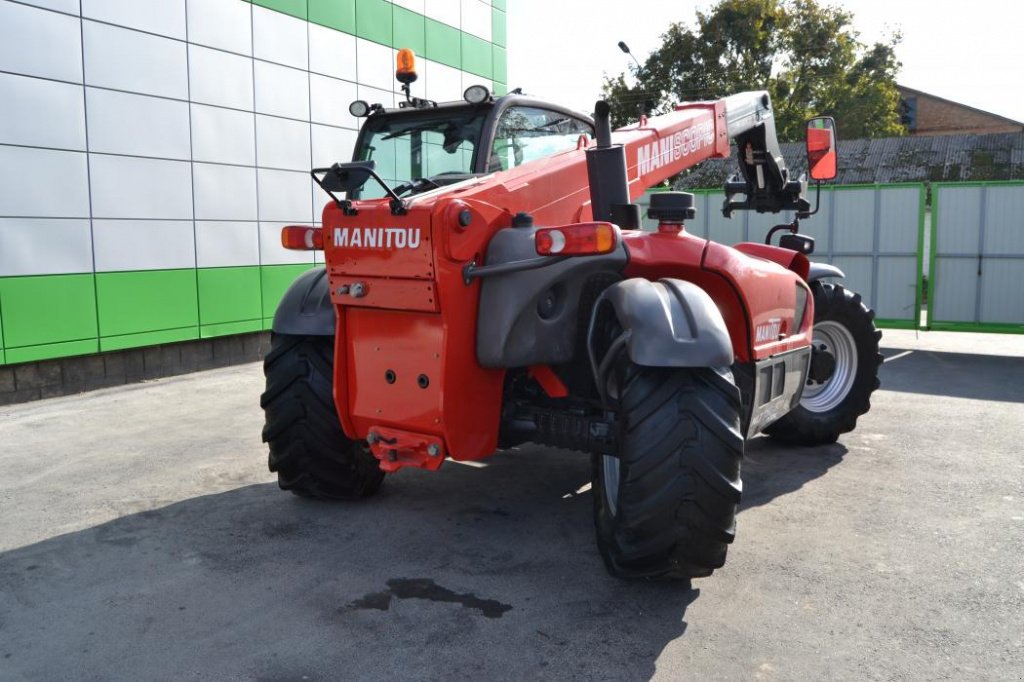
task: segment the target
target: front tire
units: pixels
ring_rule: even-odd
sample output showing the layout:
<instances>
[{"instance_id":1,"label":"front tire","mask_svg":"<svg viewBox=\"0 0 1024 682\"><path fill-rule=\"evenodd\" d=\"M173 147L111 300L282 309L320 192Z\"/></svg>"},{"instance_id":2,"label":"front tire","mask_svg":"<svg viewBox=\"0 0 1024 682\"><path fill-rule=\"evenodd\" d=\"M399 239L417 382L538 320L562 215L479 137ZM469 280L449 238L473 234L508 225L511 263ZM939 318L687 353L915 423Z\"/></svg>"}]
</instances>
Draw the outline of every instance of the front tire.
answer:
<instances>
[{"instance_id":1,"label":"front tire","mask_svg":"<svg viewBox=\"0 0 1024 682\"><path fill-rule=\"evenodd\" d=\"M610 573L622 578L683 579L706 576L724 564L727 547L734 539L736 509L741 496L740 467L745 442L740 431L740 395L729 372L705 368L646 368L624 361L612 381L619 406L620 430L619 457L593 455L594 516L599 549Z\"/></svg>"},{"instance_id":2,"label":"front tire","mask_svg":"<svg viewBox=\"0 0 1024 682\"><path fill-rule=\"evenodd\" d=\"M267 388L261 397L261 405L266 414L262 440L270 445L269 469L277 473L280 487L301 496L347 500L361 499L376 493L385 475L364 442L351 441L343 432L335 407L332 388L334 339L330 337L281 335L273 334L270 351L263 362Z\"/></svg>"},{"instance_id":3,"label":"front tire","mask_svg":"<svg viewBox=\"0 0 1024 682\"><path fill-rule=\"evenodd\" d=\"M870 411L870 396L879 387L878 370L884 357L878 351L882 333L874 325L874 313L863 304L861 296L837 284L816 282L812 284L815 307L813 342L816 348L822 347L836 358L835 369L829 379L819 383L809 379L798 407L765 429L765 433L784 442L803 445L833 444L840 435L854 430L858 417Z\"/></svg>"}]
</instances>

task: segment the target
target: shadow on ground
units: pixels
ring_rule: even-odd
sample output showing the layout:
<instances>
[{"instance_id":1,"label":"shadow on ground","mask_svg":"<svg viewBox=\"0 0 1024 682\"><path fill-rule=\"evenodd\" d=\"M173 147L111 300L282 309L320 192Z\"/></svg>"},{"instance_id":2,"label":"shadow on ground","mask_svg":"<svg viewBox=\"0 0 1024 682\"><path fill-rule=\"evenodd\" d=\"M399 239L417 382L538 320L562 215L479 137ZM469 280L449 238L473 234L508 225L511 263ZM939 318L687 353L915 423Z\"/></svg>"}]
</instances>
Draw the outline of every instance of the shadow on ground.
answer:
<instances>
[{"instance_id":1,"label":"shadow on ground","mask_svg":"<svg viewBox=\"0 0 1024 682\"><path fill-rule=\"evenodd\" d=\"M649 679L662 649L686 631L685 610L700 594L686 584L625 583L607 576L594 546L589 494L573 494L590 479L588 460L578 454L532 447L497 455L485 469L449 464L438 474L408 471L390 479L379 497L361 504L329 504L292 497L271 484L254 485L184 501L0 554L0 669L39 679L65 678L72 663L78 679L144 678L372 679L461 677L484 678ZM842 447L788 452L763 439L752 444L744 507L757 506L797 489L842 459Z\"/></svg>"},{"instance_id":2,"label":"shadow on ground","mask_svg":"<svg viewBox=\"0 0 1024 682\"><path fill-rule=\"evenodd\" d=\"M1024 402L1024 358L923 351L897 352L889 350L885 354L890 356L882 366L880 373L883 390L985 400L1012 402Z\"/></svg>"}]
</instances>

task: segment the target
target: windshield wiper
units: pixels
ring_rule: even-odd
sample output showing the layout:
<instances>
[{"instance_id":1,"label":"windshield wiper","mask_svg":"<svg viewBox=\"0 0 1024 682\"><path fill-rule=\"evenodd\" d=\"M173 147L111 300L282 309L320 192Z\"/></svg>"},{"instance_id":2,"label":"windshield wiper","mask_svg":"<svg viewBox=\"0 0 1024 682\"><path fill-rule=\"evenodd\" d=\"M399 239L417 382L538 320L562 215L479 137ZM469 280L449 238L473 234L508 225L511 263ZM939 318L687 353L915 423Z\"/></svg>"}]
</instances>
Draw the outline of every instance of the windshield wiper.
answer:
<instances>
[{"instance_id":1,"label":"windshield wiper","mask_svg":"<svg viewBox=\"0 0 1024 682\"><path fill-rule=\"evenodd\" d=\"M427 178L418 178L397 186L394 190L396 194L400 196L405 193L411 191L415 193L437 188L441 186L432 180Z\"/></svg>"},{"instance_id":2,"label":"windshield wiper","mask_svg":"<svg viewBox=\"0 0 1024 682\"><path fill-rule=\"evenodd\" d=\"M435 120L424 123L418 126L407 127L384 136L379 139L384 140L388 140L404 136L408 134L420 132L433 132L444 135L444 130L452 125L452 121L447 120L439 121ZM460 121L459 125L464 124L464 121Z\"/></svg>"},{"instance_id":3,"label":"windshield wiper","mask_svg":"<svg viewBox=\"0 0 1024 682\"><path fill-rule=\"evenodd\" d=\"M563 117L531 128L502 128L498 135L502 137L501 133L527 133L543 131L548 128L570 122L571 119L567 117Z\"/></svg>"}]
</instances>

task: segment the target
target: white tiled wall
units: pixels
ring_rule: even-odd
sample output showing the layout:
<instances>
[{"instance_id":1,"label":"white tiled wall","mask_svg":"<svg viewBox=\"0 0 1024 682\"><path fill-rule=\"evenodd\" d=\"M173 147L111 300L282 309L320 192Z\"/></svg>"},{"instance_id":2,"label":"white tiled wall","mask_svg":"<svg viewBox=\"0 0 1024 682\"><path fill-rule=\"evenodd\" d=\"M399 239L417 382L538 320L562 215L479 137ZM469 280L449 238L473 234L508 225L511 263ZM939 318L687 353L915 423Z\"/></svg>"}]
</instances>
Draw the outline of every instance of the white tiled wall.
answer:
<instances>
[{"instance_id":1,"label":"white tiled wall","mask_svg":"<svg viewBox=\"0 0 1024 682\"><path fill-rule=\"evenodd\" d=\"M461 0L461 27L463 31L473 34L485 40L490 41L492 37L491 24L491 7L478 0Z\"/></svg>"},{"instance_id":2,"label":"white tiled wall","mask_svg":"<svg viewBox=\"0 0 1024 682\"><path fill-rule=\"evenodd\" d=\"M253 6L252 22L253 56L258 59L294 67L298 69L308 70L307 22L258 6Z\"/></svg>"},{"instance_id":3,"label":"white tiled wall","mask_svg":"<svg viewBox=\"0 0 1024 682\"><path fill-rule=\"evenodd\" d=\"M195 161L253 166L256 162L255 145L255 120L251 113L200 104L190 104L192 157Z\"/></svg>"},{"instance_id":4,"label":"white tiled wall","mask_svg":"<svg viewBox=\"0 0 1024 682\"><path fill-rule=\"evenodd\" d=\"M220 221L216 222L197 220L195 226L197 267L212 267L243 266L259 262L259 239L256 222Z\"/></svg>"},{"instance_id":5,"label":"white tiled wall","mask_svg":"<svg viewBox=\"0 0 1024 682\"><path fill-rule=\"evenodd\" d=\"M0 185L0 217L89 217L89 204L87 156L83 153L24 147L0 146L0 177L4 178ZM59 184L53 181L59 175Z\"/></svg>"},{"instance_id":6,"label":"white tiled wall","mask_svg":"<svg viewBox=\"0 0 1024 682\"><path fill-rule=\"evenodd\" d=\"M260 219L300 223L312 221L312 205L310 191L311 179L307 172L298 171L276 170L260 168L257 173L258 202ZM276 241L280 241L279 236Z\"/></svg>"},{"instance_id":7,"label":"white tiled wall","mask_svg":"<svg viewBox=\"0 0 1024 682\"><path fill-rule=\"evenodd\" d=\"M191 166L188 162L101 154L91 154L89 160L93 218L108 218L191 219L193 215L191 180Z\"/></svg>"},{"instance_id":8,"label":"white tiled wall","mask_svg":"<svg viewBox=\"0 0 1024 682\"><path fill-rule=\"evenodd\" d=\"M92 243L89 219L0 219L0 242L5 246L0 251L0 271L11 276L93 272ZM44 235L49 245L45 252L38 248L39 235Z\"/></svg>"},{"instance_id":9,"label":"white tiled wall","mask_svg":"<svg viewBox=\"0 0 1024 682\"><path fill-rule=\"evenodd\" d=\"M461 4L463 0L430 0L424 2L423 12L425 16L443 23L456 27L460 25Z\"/></svg>"},{"instance_id":10,"label":"white tiled wall","mask_svg":"<svg viewBox=\"0 0 1024 682\"><path fill-rule=\"evenodd\" d=\"M81 86L9 74L0 74L0 102L3 109L3 121L0 125L0 144L14 144L84 151L86 147L84 107ZM48 112L43 117L39 112Z\"/></svg>"},{"instance_id":11,"label":"white tiled wall","mask_svg":"<svg viewBox=\"0 0 1024 682\"><path fill-rule=\"evenodd\" d=\"M0 2L0 70L26 75L78 83L82 82L81 36L80 20L64 15L10 2Z\"/></svg>"},{"instance_id":12,"label":"white tiled wall","mask_svg":"<svg viewBox=\"0 0 1024 682\"><path fill-rule=\"evenodd\" d=\"M310 167L310 123L257 114L256 121L257 158L261 167L307 171Z\"/></svg>"},{"instance_id":13,"label":"white tiled wall","mask_svg":"<svg viewBox=\"0 0 1024 682\"><path fill-rule=\"evenodd\" d=\"M250 7L247 3L236 0L202 0L187 2L187 19L188 39L190 43L212 47L244 55L252 55L252 41Z\"/></svg>"},{"instance_id":14,"label":"white tiled wall","mask_svg":"<svg viewBox=\"0 0 1024 682\"><path fill-rule=\"evenodd\" d=\"M128 271L185 268L195 267L195 247L192 221L174 221L152 220L137 221L127 220L93 220L93 240L95 251L96 267L98 271Z\"/></svg>"},{"instance_id":15,"label":"white tiled wall","mask_svg":"<svg viewBox=\"0 0 1024 682\"><path fill-rule=\"evenodd\" d=\"M82 17L91 19L183 40L186 38L186 16L184 3L161 0L81 0Z\"/></svg>"},{"instance_id":16,"label":"white tiled wall","mask_svg":"<svg viewBox=\"0 0 1024 682\"><path fill-rule=\"evenodd\" d=\"M88 121L89 150L93 152L185 160L190 158L189 106L187 102L95 88L86 87L86 106L89 114Z\"/></svg>"},{"instance_id":17,"label":"white tiled wall","mask_svg":"<svg viewBox=\"0 0 1024 682\"><path fill-rule=\"evenodd\" d=\"M272 63L257 61L255 65L255 110L260 113L307 120L309 116L309 74L305 71Z\"/></svg>"},{"instance_id":18,"label":"white tiled wall","mask_svg":"<svg viewBox=\"0 0 1024 682\"><path fill-rule=\"evenodd\" d=\"M252 111L254 102L253 73L253 60L244 56L193 45L188 46L190 100L195 102Z\"/></svg>"},{"instance_id":19,"label":"white tiled wall","mask_svg":"<svg viewBox=\"0 0 1024 682\"><path fill-rule=\"evenodd\" d=\"M186 46L184 42L90 21L83 21L85 82L89 85L186 100L189 90Z\"/></svg>"},{"instance_id":20,"label":"white tiled wall","mask_svg":"<svg viewBox=\"0 0 1024 682\"><path fill-rule=\"evenodd\" d=\"M256 169L251 167L198 163L192 165L193 177L195 216L197 220L237 220L254 221L258 219L257 200Z\"/></svg>"},{"instance_id":21,"label":"white tiled wall","mask_svg":"<svg viewBox=\"0 0 1024 682\"><path fill-rule=\"evenodd\" d=\"M308 177L309 168L349 159L360 122L347 112L352 99L395 106L394 49L238 0L0 0L0 276L191 267L210 267L309 262L309 255L282 249L278 231L282 224L318 220L326 199ZM395 0L395 4L490 40L491 4L481 0ZM420 57L420 77L412 94L441 101L457 100L468 84L487 81Z\"/></svg>"},{"instance_id":22,"label":"white tiled wall","mask_svg":"<svg viewBox=\"0 0 1024 682\"><path fill-rule=\"evenodd\" d=\"M314 24L309 24L309 67L312 72L318 73L353 82L357 81L356 50L356 37Z\"/></svg>"},{"instance_id":23,"label":"white tiled wall","mask_svg":"<svg viewBox=\"0 0 1024 682\"><path fill-rule=\"evenodd\" d=\"M26 4L49 9L75 15L80 15L80 0L21 0Z\"/></svg>"}]
</instances>

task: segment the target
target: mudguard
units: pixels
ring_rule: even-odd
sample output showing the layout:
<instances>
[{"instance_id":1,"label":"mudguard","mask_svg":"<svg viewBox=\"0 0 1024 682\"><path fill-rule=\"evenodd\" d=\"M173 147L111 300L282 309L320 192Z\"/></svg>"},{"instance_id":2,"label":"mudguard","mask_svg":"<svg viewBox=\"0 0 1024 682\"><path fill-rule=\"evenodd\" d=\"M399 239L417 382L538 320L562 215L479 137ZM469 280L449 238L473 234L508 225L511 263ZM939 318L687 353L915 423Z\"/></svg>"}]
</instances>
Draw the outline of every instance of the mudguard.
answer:
<instances>
[{"instance_id":1,"label":"mudguard","mask_svg":"<svg viewBox=\"0 0 1024 682\"><path fill-rule=\"evenodd\" d=\"M597 320L610 305L624 332L626 351L631 361L638 365L660 367L723 367L733 364L734 355L729 333L721 313L708 293L692 282L666 278L654 282L641 278L632 278L612 285L605 290L595 305L588 340L592 364L596 367L604 360L595 353L595 346L606 342L594 338Z\"/></svg>"},{"instance_id":2,"label":"mudguard","mask_svg":"<svg viewBox=\"0 0 1024 682\"><path fill-rule=\"evenodd\" d=\"M625 248L621 246L611 253L565 259L540 268L486 277L482 282L477 330L477 357L481 366L491 368L527 366L537 364L558 364L570 361L577 347L578 325L578 312L585 287L590 277L605 274L618 278L628 259ZM489 242L486 264L500 264L536 258L535 234L538 228L515 227L499 230ZM545 299L550 302L549 313L540 315L540 307Z\"/></svg>"},{"instance_id":3,"label":"mudguard","mask_svg":"<svg viewBox=\"0 0 1024 682\"><path fill-rule=\"evenodd\" d=\"M811 282L829 277L845 278L845 274L837 267L833 265L823 263L811 262L809 267L809 271L807 281Z\"/></svg>"},{"instance_id":4,"label":"mudguard","mask_svg":"<svg viewBox=\"0 0 1024 682\"><path fill-rule=\"evenodd\" d=\"M326 270L323 266L305 272L292 283L283 296L275 312L272 329L277 334L308 336L334 336L335 330L336 314L331 302Z\"/></svg>"}]
</instances>

